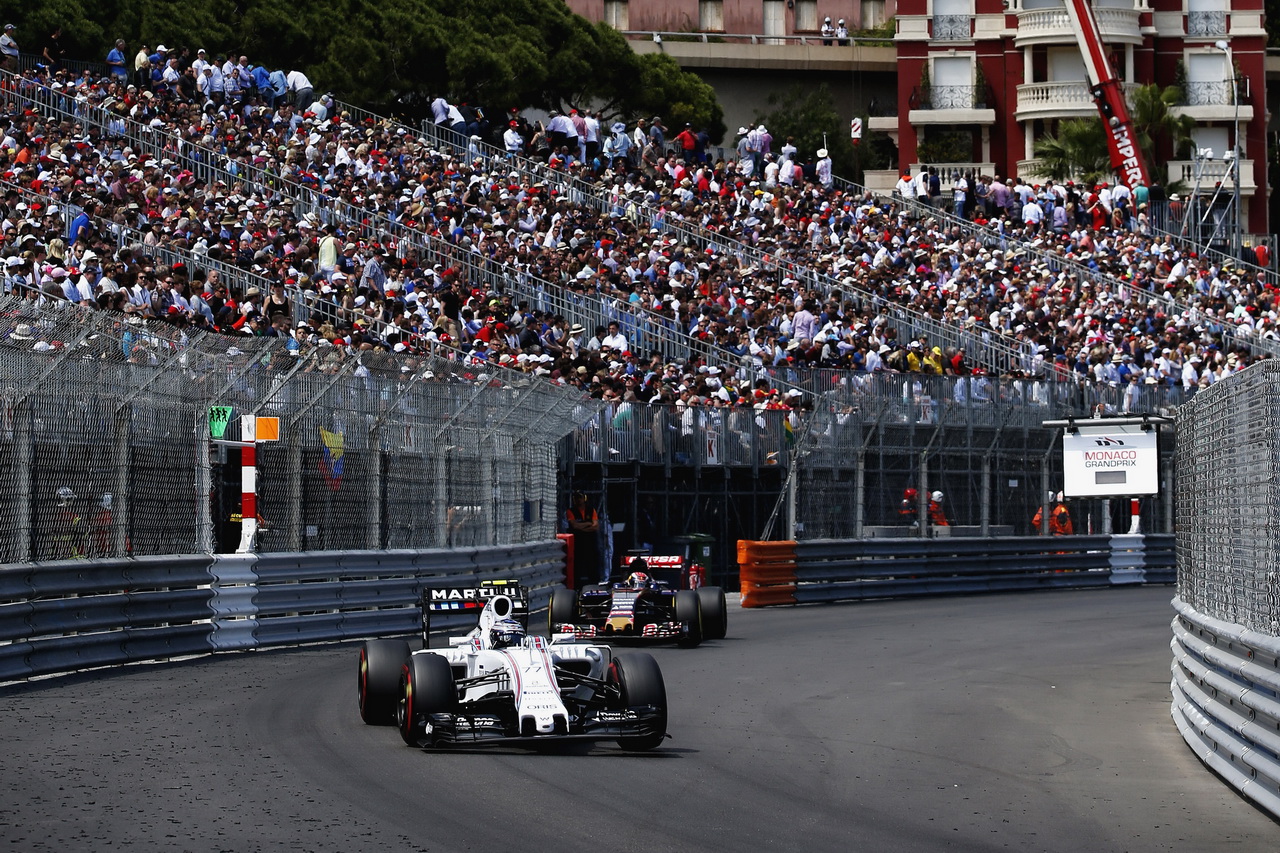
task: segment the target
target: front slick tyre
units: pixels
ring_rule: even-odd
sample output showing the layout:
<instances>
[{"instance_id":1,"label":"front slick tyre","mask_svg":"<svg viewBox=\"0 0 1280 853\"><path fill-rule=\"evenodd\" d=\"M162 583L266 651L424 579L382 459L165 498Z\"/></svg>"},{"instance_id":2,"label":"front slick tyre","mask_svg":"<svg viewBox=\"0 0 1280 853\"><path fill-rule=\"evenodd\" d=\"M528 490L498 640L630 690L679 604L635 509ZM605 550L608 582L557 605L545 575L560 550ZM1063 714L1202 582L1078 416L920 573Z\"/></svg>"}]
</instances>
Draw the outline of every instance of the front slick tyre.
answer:
<instances>
[{"instance_id":1,"label":"front slick tyre","mask_svg":"<svg viewBox=\"0 0 1280 853\"><path fill-rule=\"evenodd\" d=\"M702 587L697 590L700 603L703 622L704 639L724 639L727 632L727 612L725 595L721 587Z\"/></svg>"},{"instance_id":2,"label":"front slick tyre","mask_svg":"<svg viewBox=\"0 0 1280 853\"><path fill-rule=\"evenodd\" d=\"M427 735L426 726L428 715L453 711L457 703L457 691L451 668L447 659L437 654L415 654L403 662L400 680L400 691L396 711L396 720L401 737L408 746L419 746Z\"/></svg>"},{"instance_id":3,"label":"front slick tyre","mask_svg":"<svg viewBox=\"0 0 1280 853\"><path fill-rule=\"evenodd\" d=\"M697 591L691 590L678 590L675 596L675 610L676 620L682 624L684 633L678 641L678 645L683 648L693 648L698 646L702 641L704 634L702 609Z\"/></svg>"},{"instance_id":4,"label":"front slick tyre","mask_svg":"<svg viewBox=\"0 0 1280 853\"><path fill-rule=\"evenodd\" d=\"M642 653L616 656L611 665L607 677L609 682L618 686L619 693L616 710L623 710L643 706L649 706L657 710L653 731L640 736L619 738L617 742L622 749L633 751L646 751L658 747L665 738L668 719L667 705L664 680L657 663L652 656Z\"/></svg>"}]
</instances>

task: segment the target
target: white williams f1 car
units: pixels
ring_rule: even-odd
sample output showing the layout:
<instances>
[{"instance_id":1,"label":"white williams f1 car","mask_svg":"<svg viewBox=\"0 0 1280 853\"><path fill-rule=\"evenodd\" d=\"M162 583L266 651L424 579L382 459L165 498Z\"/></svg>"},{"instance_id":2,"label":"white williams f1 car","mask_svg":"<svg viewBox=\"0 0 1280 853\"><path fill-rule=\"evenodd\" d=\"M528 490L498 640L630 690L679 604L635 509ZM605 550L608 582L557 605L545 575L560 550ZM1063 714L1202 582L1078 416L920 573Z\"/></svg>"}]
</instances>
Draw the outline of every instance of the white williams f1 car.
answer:
<instances>
[{"instance_id":1,"label":"white williams f1 car","mask_svg":"<svg viewBox=\"0 0 1280 853\"><path fill-rule=\"evenodd\" d=\"M483 602L477 627L464 636L451 638L449 648L412 652L402 640L368 640L361 647L359 665L359 706L362 719L371 725L396 723L405 742L412 746L472 745L498 743L532 746L557 740L615 740L625 750L650 750L666 738L667 708L664 682L657 664L649 654L615 656L609 647L576 640L572 633L548 637L530 636L516 614L528 611L525 591L507 582L495 596L492 585L462 589L456 596L441 595L441 590L428 590L423 601L425 626L431 612L457 611L457 602Z\"/></svg>"}]
</instances>

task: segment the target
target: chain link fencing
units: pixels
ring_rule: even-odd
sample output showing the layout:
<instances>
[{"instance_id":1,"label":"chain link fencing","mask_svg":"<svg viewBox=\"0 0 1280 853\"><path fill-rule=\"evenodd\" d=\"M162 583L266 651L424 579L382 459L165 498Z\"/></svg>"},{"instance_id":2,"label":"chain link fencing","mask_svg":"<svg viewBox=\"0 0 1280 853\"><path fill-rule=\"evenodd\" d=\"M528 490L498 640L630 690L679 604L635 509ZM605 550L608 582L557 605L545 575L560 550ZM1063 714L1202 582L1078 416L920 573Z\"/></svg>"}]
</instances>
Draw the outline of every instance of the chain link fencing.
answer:
<instances>
[{"instance_id":1,"label":"chain link fencing","mask_svg":"<svg viewBox=\"0 0 1280 853\"><path fill-rule=\"evenodd\" d=\"M1226 382L1215 384L1178 409L1176 419L1178 437L1176 505L1177 531L1178 597L1199 613L1274 637L1280 637L1280 452L1280 364L1267 360L1252 366Z\"/></svg>"},{"instance_id":2,"label":"chain link fencing","mask_svg":"<svg viewBox=\"0 0 1280 853\"><path fill-rule=\"evenodd\" d=\"M557 531L555 446L561 437L597 413L600 405L574 391L496 367L476 368L433 355L349 354L329 345L288 350L283 339L190 334L169 325L57 303L41 307L28 300L4 297L0 310L0 562L230 550L238 542L241 477L239 447L210 443L210 406L231 406L235 414L222 439L239 440L238 415L280 418L280 441L258 443L259 551L449 547L508 544L551 538Z\"/></svg>"},{"instance_id":3,"label":"chain link fencing","mask_svg":"<svg viewBox=\"0 0 1280 853\"><path fill-rule=\"evenodd\" d=\"M797 539L860 538L871 535L1024 535L1040 533L1035 516L1063 484L1060 430L1042 427L1043 421L1064 418L1148 413L1169 415L1193 390L1146 385L1123 389L1086 383L1038 381L1008 377L932 377L909 374L854 374L814 369L793 377L812 396L814 408L794 425L785 462L793 482L791 501ZM1075 533L1127 532L1133 522L1129 500L1072 500L1070 507ZM1172 504L1167 492L1139 500L1144 533L1168 531L1172 520ZM1172 470L1172 440L1162 435L1161 464L1166 477ZM943 492L937 507L949 530L931 520L930 494Z\"/></svg>"}]
</instances>

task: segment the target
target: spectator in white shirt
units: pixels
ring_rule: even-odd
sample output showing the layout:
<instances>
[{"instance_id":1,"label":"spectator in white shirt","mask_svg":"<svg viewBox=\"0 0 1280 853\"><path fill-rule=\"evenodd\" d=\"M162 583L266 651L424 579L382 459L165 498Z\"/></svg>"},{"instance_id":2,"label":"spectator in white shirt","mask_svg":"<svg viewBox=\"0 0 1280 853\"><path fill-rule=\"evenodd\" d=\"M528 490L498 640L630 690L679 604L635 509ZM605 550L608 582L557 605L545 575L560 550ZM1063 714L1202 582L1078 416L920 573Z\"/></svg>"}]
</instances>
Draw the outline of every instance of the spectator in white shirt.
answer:
<instances>
[{"instance_id":1,"label":"spectator in white shirt","mask_svg":"<svg viewBox=\"0 0 1280 853\"><path fill-rule=\"evenodd\" d=\"M611 321L608 325L608 332L601 342L601 347L609 347L616 352L629 351L627 338L620 331L620 324L616 321Z\"/></svg>"},{"instance_id":2,"label":"spectator in white shirt","mask_svg":"<svg viewBox=\"0 0 1280 853\"><path fill-rule=\"evenodd\" d=\"M286 76L287 91L292 94L293 102L298 109L303 110L312 102L313 88L312 83L302 71L292 70Z\"/></svg>"}]
</instances>

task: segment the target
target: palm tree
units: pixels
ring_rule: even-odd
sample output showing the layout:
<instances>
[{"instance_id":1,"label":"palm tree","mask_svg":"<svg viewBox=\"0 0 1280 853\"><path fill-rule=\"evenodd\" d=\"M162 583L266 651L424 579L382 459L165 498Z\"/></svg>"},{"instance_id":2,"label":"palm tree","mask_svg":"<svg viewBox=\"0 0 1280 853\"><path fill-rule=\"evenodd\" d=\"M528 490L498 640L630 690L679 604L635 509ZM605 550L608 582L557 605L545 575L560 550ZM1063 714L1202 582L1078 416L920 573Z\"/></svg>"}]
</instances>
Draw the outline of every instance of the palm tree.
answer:
<instances>
[{"instance_id":1,"label":"palm tree","mask_svg":"<svg viewBox=\"0 0 1280 853\"><path fill-rule=\"evenodd\" d=\"M1073 119L1060 121L1056 135L1046 135L1035 142L1033 152L1040 162L1039 171L1042 175L1057 181L1075 180L1090 183L1107 180L1111 172L1109 151L1103 125L1097 119Z\"/></svg>"},{"instance_id":2,"label":"palm tree","mask_svg":"<svg viewBox=\"0 0 1280 853\"><path fill-rule=\"evenodd\" d=\"M1157 142L1165 137L1171 141L1175 159L1183 155L1191 140L1191 132L1197 122L1189 115L1176 113L1173 108L1181 102L1184 93L1178 86L1169 86L1162 88L1154 83L1137 87L1131 94L1131 119L1139 146L1149 167L1154 168L1157 161L1155 155ZM1157 183L1165 183L1156 179L1153 171L1153 179Z\"/></svg>"}]
</instances>

